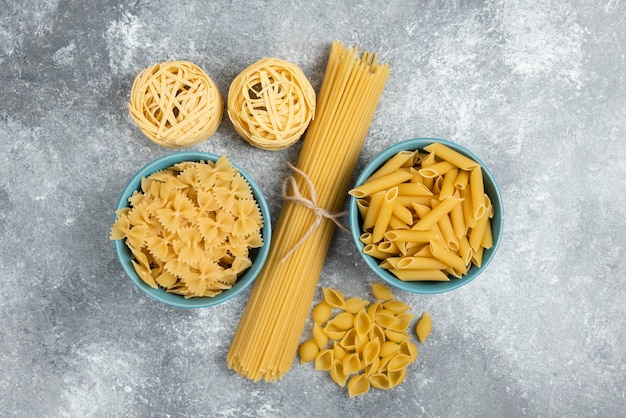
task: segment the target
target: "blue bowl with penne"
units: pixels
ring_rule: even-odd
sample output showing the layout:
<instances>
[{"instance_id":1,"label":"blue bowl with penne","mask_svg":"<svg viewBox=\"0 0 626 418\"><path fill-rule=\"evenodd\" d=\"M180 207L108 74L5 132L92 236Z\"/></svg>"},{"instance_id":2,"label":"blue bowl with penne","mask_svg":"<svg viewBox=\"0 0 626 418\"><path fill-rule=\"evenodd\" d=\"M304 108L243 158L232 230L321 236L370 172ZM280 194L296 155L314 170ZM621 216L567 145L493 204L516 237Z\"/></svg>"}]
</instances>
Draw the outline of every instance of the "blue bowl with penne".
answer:
<instances>
[{"instance_id":1,"label":"blue bowl with penne","mask_svg":"<svg viewBox=\"0 0 626 418\"><path fill-rule=\"evenodd\" d=\"M365 168L350 191L349 218L353 238L366 264L388 284L413 293L436 294L454 290L470 282L483 272L495 255L501 241L503 228L503 207L501 194L493 175L482 161L468 149L450 141L433 138L416 138L403 141L388 148L374 158Z\"/></svg>"},{"instance_id":2,"label":"blue bowl with penne","mask_svg":"<svg viewBox=\"0 0 626 418\"><path fill-rule=\"evenodd\" d=\"M238 295L255 280L267 258L271 239L271 220L268 206L260 188L244 170L229 161L227 157L201 152L188 151L175 153L158 158L141 169L132 177L119 198L109 238L114 241L115 252L125 273L138 288L153 298L169 305L188 308L200 308L220 304Z\"/></svg>"}]
</instances>

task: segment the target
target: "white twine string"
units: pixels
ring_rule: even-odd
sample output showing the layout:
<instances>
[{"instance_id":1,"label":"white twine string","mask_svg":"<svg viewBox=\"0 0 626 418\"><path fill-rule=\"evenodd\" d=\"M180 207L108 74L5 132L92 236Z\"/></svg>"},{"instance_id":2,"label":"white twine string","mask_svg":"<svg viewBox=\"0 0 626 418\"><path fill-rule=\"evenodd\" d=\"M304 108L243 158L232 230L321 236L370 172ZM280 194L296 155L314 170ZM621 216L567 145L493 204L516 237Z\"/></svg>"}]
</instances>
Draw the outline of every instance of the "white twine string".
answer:
<instances>
[{"instance_id":1,"label":"white twine string","mask_svg":"<svg viewBox=\"0 0 626 418\"><path fill-rule=\"evenodd\" d=\"M318 206L316 191L313 183L305 172L297 168L288 162L287 164L290 169L296 173L301 175L308 187L312 198L308 199L301 194L299 190L294 176L288 176L284 181L282 187L282 197L284 200L291 201L311 209L315 215L315 220L309 229L304 235L285 255L281 260L282 264L299 248L320 225L323 218L331 219L338 227L350 233L350 229L342 224L338 219L347 213L347 211L333 213L325 209ZM290 187L292 194L287 194Z\"/></svg>"}]
</instances>

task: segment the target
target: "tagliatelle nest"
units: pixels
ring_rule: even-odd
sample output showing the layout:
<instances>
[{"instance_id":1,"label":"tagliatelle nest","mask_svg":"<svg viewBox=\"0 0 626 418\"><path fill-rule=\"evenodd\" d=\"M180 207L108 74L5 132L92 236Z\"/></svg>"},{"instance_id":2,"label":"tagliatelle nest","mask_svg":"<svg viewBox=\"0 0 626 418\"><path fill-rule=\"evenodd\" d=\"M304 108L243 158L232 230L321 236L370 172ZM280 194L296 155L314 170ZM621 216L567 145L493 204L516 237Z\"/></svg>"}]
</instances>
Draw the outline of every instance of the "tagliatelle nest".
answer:
<instances>
[{"instance_id":1,"label":"tagliatelle nest","mask_svg":"<svg viewBox=\"0 0 626 418\"><path fill-rule=\"evenodd\" d=\"M300 68L296 65L277 58L265 58L251 65L240 73L232 82L229 90L227 107L229 117L239 135L252 145L267 150L279 150L289 147L299 140L314 117L315 109L315 93L310 83Z\"/></svg>"},{"instance_id":2,"label":"tagliatelle nest","mask_svg":"<svg viewBox=\"0 0 626 418\"><path fill-rule=\"evenodd\" d=\"M171 61L156 64L141 71L135 78L130 95L129 111L138 126L147 137L159 145L172 148L188 147L199 143L207 139L217 130L223 115L223 99L215 83L203 70L193 63L184 61Z\"/></svg>"}]
</instances>

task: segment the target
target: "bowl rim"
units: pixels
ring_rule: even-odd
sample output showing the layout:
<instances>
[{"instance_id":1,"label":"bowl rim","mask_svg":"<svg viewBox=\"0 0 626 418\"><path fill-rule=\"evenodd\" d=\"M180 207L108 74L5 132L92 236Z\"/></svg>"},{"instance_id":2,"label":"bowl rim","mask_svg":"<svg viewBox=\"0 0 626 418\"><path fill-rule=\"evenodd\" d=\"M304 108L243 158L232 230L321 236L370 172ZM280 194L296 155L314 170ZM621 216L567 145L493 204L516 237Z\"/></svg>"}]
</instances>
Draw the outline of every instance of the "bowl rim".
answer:
<instances>
[{"instance_id":1,"label":"bowl rim","mask_svg":"<svg viewBox=\"0 0 626 418\"><path fill-rule=\"evenodd\" d=\"M400 151L422 149L429 144L437 142L446 145L468 157L473 159L481 165L485 179L492 183L493 193L488 193L495 211L494 218L498 217L499 221L493 229L493 244L491 248L486 250L480 267L473 266L466 276L460 279L453 278L448 282L427 282L423 281L409 282L402 281L378 266L380 261L371 256L364 254L362 250L365 245L360 240L361 231L360 216L356 203L357 198L350 196L349 205L349 220L352 238L357 247L359 253L369 268L386 283L395 287L412 293L423 294L442 294L459 288L472 281L483 272L491 262L496 254L502 240L504 225L504 210L501 192L493 174L482 160L466 147L446 139L427 137L418 137L400 141L386 148L372 158L366 165L357 178L354 187L361 185L371 174L392 156Z\"/></svg>"},{"instance_id":2,"label":"bowl rim","mask_svg":"<svg viewBox=\"0 0 626 418\"><path fill-rule=\"evenodd\" d=\"M129 251L123 239L113 241L117 259L128 278L144 293L156 300L171 306L183 308L203 308L217 305L225 302L240 294L252 284L261 270L268 256L271 243L272 227L269 207L260 187L249 174L226 155L233 167L238 170L250 185L254 197L259 206L264 220L261 232L263 239L263 245L257 249L252 265L240 276L232 287L213 297L201 297L184 299L184 296L166 292L163 288L152 288L140 279L130 262ZM119 197L115 211L129 206L128 199L134 191L138 190L142 179L154 172L185 161L216 161L221 155L199 151L179 151L156 158L141 168L130 178Z\"/></svg>"}]
</instances>

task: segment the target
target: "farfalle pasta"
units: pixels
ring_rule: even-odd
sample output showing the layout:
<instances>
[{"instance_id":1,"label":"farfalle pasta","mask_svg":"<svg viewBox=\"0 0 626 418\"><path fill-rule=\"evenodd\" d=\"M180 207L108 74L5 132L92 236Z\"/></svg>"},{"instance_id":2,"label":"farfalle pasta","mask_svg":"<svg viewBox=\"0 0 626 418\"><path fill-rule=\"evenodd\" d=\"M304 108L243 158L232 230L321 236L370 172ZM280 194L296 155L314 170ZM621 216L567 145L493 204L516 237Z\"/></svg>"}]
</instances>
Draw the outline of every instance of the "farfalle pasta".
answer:
<instances>
[{"instance_id":1,"label":"farfalle pasta","mask_svg":"<svg viewBox=\"0 0 626 418\"><path fill-rule=\"evenodd\" d=\"M212 297L233 286L239 275L252 265L249 255L249 249L261 247L263 243L261 231L264 221L259 207L247 182L224 155L215 161L183 162L154 173L142 179L140 188L128 199L130 207L118 210L109 237L113 240L124 239L132 254L132 263L137 274L145 283L154 288L161 287L167 291L187 297Z\"/></svg>"},{"instance_id":2,"label":"farfalle pasta","mask_svg":"<svg viewBox=\"0 0 626 418\"><path fill-rule=\"evenodd\" d=\"M373 296L377 299L374 303L358 298L346 298L339 290L326 287L322 289L324 297L322 301L313 308L311 316L313 320L313 337L300 344L299 356L302 364L314 361L315 369L329 372L331 379L341 387L347 387L349 396L353 397L364 394L372 387L384 390L389 390L405 381L408 367L418 358L418 350L408 331L413 317L407 304L396 299L388 287L378 282L371 284ZM426 326L433 326L426 311L416 328L420 343L426 340L424 331L430 332L430 328L422 330ZM355 306L359 306L358 311L354 311ZM423 320L427 318L428 324Z\"/></svg>"}]
</instances>

